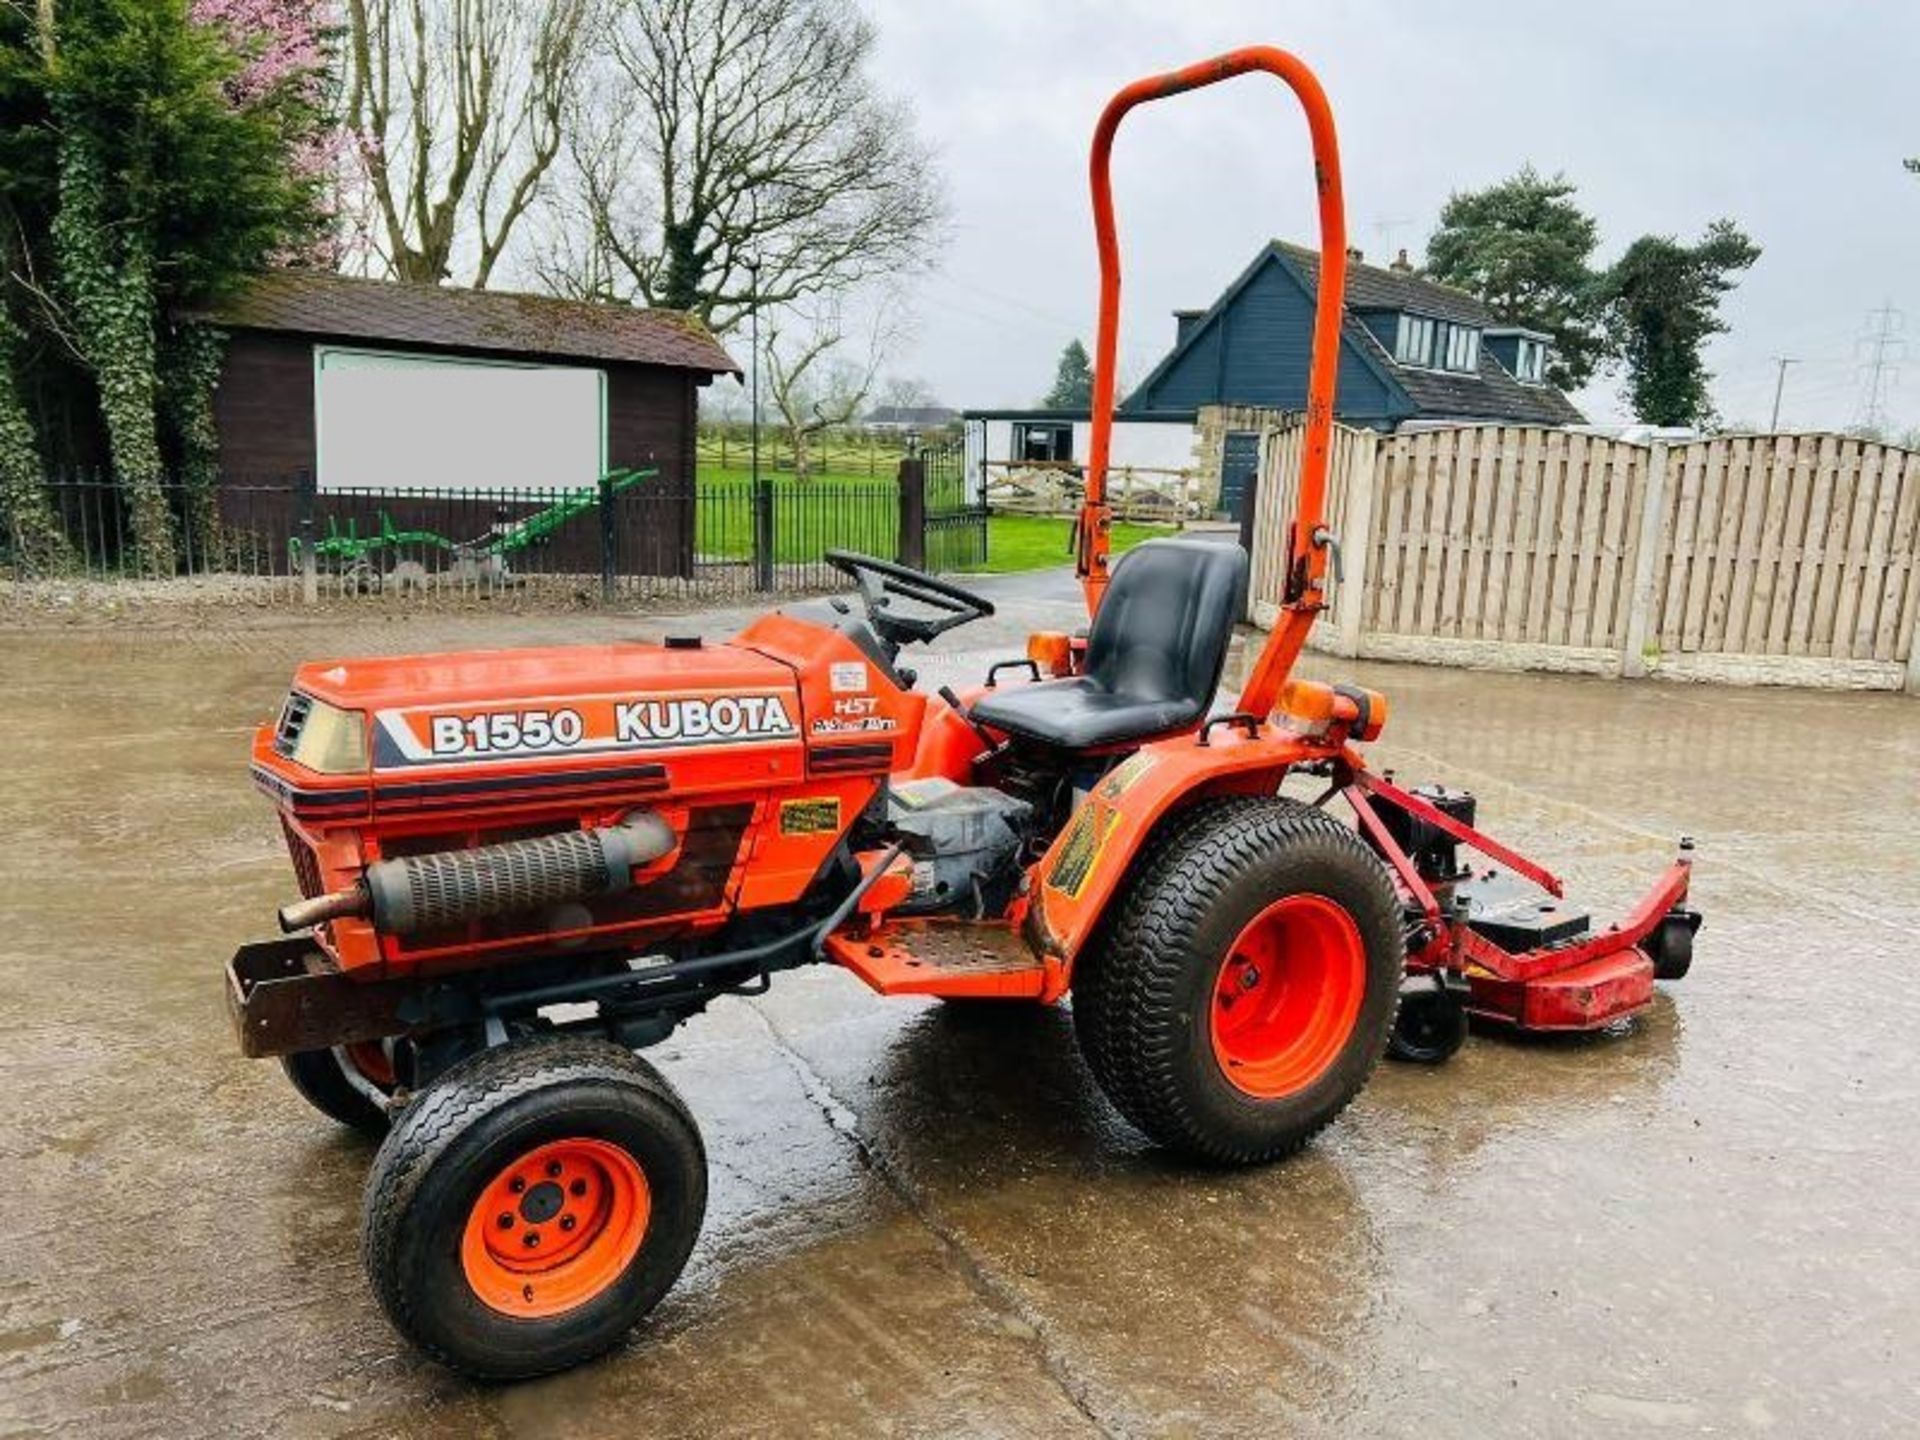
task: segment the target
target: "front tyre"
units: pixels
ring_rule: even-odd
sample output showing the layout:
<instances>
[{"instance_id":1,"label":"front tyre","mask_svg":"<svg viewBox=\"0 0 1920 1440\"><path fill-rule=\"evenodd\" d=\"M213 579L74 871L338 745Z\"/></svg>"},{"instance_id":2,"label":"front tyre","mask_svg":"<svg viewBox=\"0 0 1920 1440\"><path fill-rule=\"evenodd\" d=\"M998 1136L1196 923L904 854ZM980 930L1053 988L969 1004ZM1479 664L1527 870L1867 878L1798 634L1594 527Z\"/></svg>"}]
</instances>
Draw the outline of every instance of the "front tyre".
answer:
<instances>
[{"instance_id":1,"label":"front tyre","mask_svg":"<svg viewBox=\"0 0 1920 1440\"><path fill-rule=\"evenodd\" d=\"M1105 934L1078 959L1074 979L1074 1016L1081 1048L1104 1091L1127 1118L1161 1145L1210 1162L1246 1165L1295 1151L1332 1120L1361 1089L1383 1051L1397 1006L1404 961L1400 906L1387 872L1352 830L1316 808L1279 797L1238 797L1202 802L1174 816L1150 842Z\"/></svg>"},{"instance_id":2,"label":"front tyre","mask_svg":"<svg viewBox=\"0 0 1920 1440\"><path fill-rule=\"evenodd\" d=\"M573 1366L613 1346L662 1299L683 1269L705 1215L706 1161L697 1128L677 1095L652 1067L620 1047L596 1040L538 1037L482 1052L447 1071L408 1105L376 1157L363 1204L363 1260L377 1296L395 1326L430 1356L476 1379L520 1379Z\"/></svg>"},{"instance_id":3,"label":"front tyre","mask_svg":"<svg viewBox=\"0 0 1920 1440\"><path fill-rule=\"evenodd\" d=\"M334 1048L292 1053L281 1058L282 1069L297 1092L314 1108L339 1123L377 1140L388 1132L391 1120L385 1099L395 1089L396 1077L392 1060L378 1041Z\"/></svg>"}]
</instances>

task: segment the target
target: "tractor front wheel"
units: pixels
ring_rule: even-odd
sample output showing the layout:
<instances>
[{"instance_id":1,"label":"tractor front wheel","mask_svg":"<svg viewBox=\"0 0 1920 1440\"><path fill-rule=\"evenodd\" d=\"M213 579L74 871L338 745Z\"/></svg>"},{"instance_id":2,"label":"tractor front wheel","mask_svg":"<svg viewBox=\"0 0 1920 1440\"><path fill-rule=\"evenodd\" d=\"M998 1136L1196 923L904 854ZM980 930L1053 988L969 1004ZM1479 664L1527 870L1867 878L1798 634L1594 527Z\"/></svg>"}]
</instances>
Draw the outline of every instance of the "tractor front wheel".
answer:
<instances>
[{"instance_id":1,"label":"tractor front wheel","mask_svg":"<svg viewBox=\"0 0 1920 1440\"><path fill-rule=\"evenodd\" d=\"M334 1120L377 1140L387 1134L391 1119L383 1097L392 1093L396 1080L392 1059L379 1041L336 1048L301 1052L282 1056L281 1065L294 1089L313 1107Z\"/></svg>"},{"instance_id":2,"label":"tractor front wheel","mask_svg":"<svg viewBox=\"0 0 1920 1440\"><path fill-rule=\"evenodd\" d=\"M1110 924L1075 964L1073 1013L1081 1048L1104 1091L1136 1126L1167 1147L1216 1163L1243 1164L1270 1160L1296 1150L1332 1120L1360 1090L1380 1057L1393 1022L1404 961L1400 907L1387 872L1352 830L1316 808L1276 796L1209 800L1176 815L1150 842Z\"/></svg>"},{"instance_id":3,"label":"tractor front wheel","mask_svg":"<svg viewBox=\"0 0 1920 1440\"><path fill-rule=\"evenodd\" d=\"M602 1041L541 1037L487 1050L454 1066L414 1098L379 1151L366 1189L362 1255L376 1294L396 1327L431 1356L476 1379L519 1379L567 1368L609 1349L658 1303L681 1273L701 1226L706 1200L706 1160L697 1128L677 1095L656 1070L626 1050Z\"/></svg>"}]
</instances>

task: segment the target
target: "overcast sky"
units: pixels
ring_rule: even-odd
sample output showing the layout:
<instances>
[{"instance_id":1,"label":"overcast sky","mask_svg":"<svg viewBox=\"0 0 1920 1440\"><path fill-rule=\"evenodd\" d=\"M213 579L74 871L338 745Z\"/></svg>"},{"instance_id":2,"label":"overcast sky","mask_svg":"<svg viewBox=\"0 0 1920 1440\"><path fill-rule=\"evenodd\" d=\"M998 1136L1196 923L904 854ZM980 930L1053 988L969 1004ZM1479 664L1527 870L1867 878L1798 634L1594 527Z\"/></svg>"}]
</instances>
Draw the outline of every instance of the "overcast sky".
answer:
<instances>
[{"instance_id":1,"label":"overcast sky","mask_svg":"<svg viewBox=\"0 0 1920 1440\"><path fill-rule=\"evenodd\" d=\"M953 201L954 231L937 276L913 289L918 324L893 369L926 379L944 403L961 407L1035 403L1067 339L1092 336L1096 280L1084 165L1092 124L1119 84L1247 43L1272 43L1301 55L1322 76L1341 132L1351 240L1380 262L1405 245L1417 259L1449 192L1498 180L1525 163L1568 174L1601 227L1603 262L1646 231L1692 237L1721 214L1737 219L1764 249L1724 310L1733 330L1710 349L1716 400L1725 420L1766 422L1777 354L1793 355L1782 418L1790 426L1843 426L1860 419L1864 390L1861 340L1869 312L1888 302L1905 312L1909 339L1920 342L1920 179L1901 170L1901 156L1920 153L1920 4L1618 1L1602 5L1263 0L866 0L880 27L883 83L914 101L922 135L937 148ZM1310 241L1314 228L1304 127L1284 86L1252 76L1135 112L1122 131L1114 158L1126 282L1121 342L1123 379L1140 379L1171 342L1171 309L1208 305L1271 235ZM1885 400L1894 426L1920 425L1920 343ZM1620 416L1613 382L1575 397L1595 420Z\"/></svg>"}]
</instances>

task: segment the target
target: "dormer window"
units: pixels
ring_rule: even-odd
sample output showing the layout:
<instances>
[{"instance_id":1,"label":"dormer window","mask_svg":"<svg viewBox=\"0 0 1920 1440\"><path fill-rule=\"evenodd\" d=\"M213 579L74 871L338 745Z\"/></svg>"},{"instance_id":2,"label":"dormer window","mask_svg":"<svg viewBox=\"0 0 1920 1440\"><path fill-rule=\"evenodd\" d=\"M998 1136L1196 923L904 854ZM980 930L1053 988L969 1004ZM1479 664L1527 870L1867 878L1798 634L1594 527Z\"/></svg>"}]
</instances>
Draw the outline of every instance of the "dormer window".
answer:
<instances>
[{"instance_id":1,"label":"dormer window","mask_svg":"<svg viewBox=\"0 0 1920 1440\"><path fill-rule=\"evenodd\" d=\"M1470 373L1478 369L1480 334L1477 329L1457 324L1447 324L1442 327L1444 346L1441 352L1440 368L1452 371Z\"/></svg>"},{"instance_id":2,"label":"dormer window","mask_svg":"<svg viewBox=\"0 0 1920 1440\"><path fill-rule=\"evenodd\" d=\"M1546 346L1543 341L1523 337L1518 341L1515 368L1515 377L1523 383L1540 384L1545 380Z\"/></svg>"},{"instance_id":3,"label":"dormer window","mask_svg":"<svg viewBox=\"0 0 1920 1440\"><path fill-rule=\"evenodd\" d=\"M1394 356L1397 362L1407 366L1470 373L1477 371L1479 362L1480 332L1475 327L1405 313L1399 315Z\"/></svg>"},{"instance_id":4,"label":"dormer window","mask_svg":"<svg viewBox=\"0 0 1920 1440\"><path fill-rule=\"evenodd\" d=\"M1435 322L1425 317L1402 313L1398 318L1395 358L1398 363L1429 368L1433 362L1433 353Z\"/></svg>"}]
</instances>

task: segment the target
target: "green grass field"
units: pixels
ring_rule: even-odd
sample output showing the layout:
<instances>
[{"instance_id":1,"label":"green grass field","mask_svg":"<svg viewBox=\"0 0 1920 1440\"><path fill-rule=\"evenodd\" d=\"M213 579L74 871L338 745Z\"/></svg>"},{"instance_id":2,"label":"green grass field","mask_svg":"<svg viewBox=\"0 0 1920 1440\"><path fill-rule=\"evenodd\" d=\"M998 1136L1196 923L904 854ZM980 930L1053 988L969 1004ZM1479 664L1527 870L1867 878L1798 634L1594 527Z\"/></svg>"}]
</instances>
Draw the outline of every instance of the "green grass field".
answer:
<instances>
[{"instance_id":1,"label":"green grass field","mask_svg":"<svg viewBox=\"0 0 1920 1440\"><path fill-rule=\"evenodd\" d=\"M784 564L815 561L824 549L839 548L891 556L897 543L897 495L890 475L875 479L862 473L828 472L798 482L789 474L772 474L776 560ZM747 469L702 464L695 549L707 560L748 560L752 551L752 480ZM1009 573L1070 564L1072 522L1066 518L996 514L989 519L987 573ZM1173 532L1169 528L1117 522L1112 529L1113 550L1116 555L1145 539ZM929 505L951 504L952 499L930 494Z\"/></svg>"},{"instance_id":2,"label":"green grass field","mask_svg":"<svg viewBox=\"0 0 1920 1440\"><path fill-rule=\"evenodd\" d=\"M989 519L987 573L1007 573L1032 570L1071 563L1073 522L1064 518L1018 515L994 515ZM1112 554L1117 555L1146 539L1174 533L1173 528L1116 522L1110 532Z\"/></svg>"}]
</instances>

